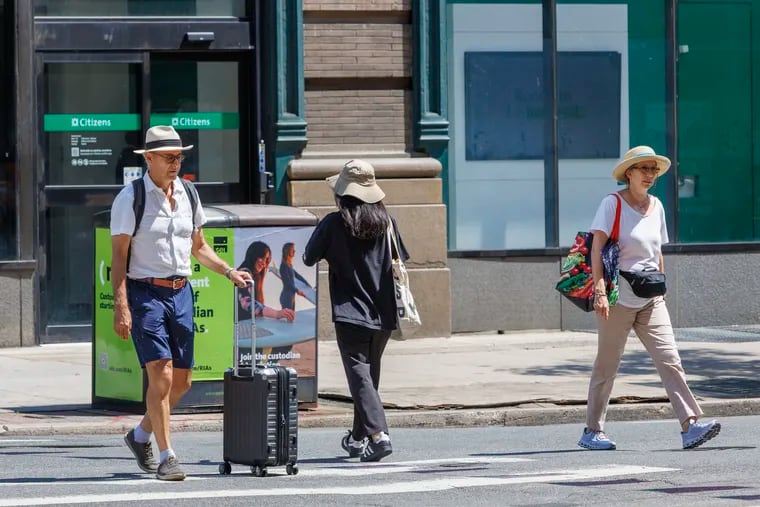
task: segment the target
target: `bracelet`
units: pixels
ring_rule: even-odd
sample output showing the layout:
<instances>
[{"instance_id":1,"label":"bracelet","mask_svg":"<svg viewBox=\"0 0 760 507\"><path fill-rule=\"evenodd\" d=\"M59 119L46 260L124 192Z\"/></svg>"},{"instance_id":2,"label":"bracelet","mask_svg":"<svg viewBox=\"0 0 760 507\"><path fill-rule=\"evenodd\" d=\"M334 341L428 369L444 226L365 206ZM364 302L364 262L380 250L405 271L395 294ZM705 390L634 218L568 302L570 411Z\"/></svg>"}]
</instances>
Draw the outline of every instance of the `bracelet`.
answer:
<instances>
[{"instance_id":1,"label":"bracelet","mask_svg":"<svg viewBox=\"0 0 760 507\"><path fill-rule=\"evenodd\" d=\"M595 297L607 297L607 293L603 292L596 292L594 293Z\"/></svg>"},{"instance_id":2,"label":"bracelet","mask_svg":"<svg viewBox=\"0 0 760 507\"><path fill-rule=\"evenodd\" d=\"M229 279L231 279L231 273L234 269L231 267L225 271L224 276L228 278Z\"/></svg>"}]
</instances>

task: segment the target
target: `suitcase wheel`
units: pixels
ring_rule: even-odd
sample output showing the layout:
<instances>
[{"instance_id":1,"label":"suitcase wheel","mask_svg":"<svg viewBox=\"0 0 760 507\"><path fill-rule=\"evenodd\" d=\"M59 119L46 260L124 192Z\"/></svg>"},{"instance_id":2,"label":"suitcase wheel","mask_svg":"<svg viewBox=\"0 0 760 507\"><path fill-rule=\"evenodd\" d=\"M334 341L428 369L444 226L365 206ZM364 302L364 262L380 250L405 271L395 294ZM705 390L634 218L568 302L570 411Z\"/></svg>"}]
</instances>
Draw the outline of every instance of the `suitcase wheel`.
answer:
<instances>
[{"instance_id":1,"label":"suitcase wheel","mask_svg":"<svg viewBox=\"0 0 760 507\"><path fill-rule=\"evenodd\" d=\"M299 471L298 466L294 463L290 463L286 465L286 471L288 475L297 475Z\"/></svg>"},{"instance_id":2,"label":"suitcase wheel","mask_svg":"<svg viewBox=\"0 0 760 507\"><path fill-rule=\"evenodd\" d=\"M220 474L223 475L227 475L231 474L231 465L230 463L225 461L226 462L220 463L218 469Z\"/></svg>"},{"instance_id":3,"label":"suitcase wheel","mask_svg":"<svg viewBox=\"0 0 760 507\"><path fill-rule=\"evenodd\" d=\"M253 465L255 466L251 466L251 471L254 476L259 477L264 477L268 475L267 467L263 467L258 465Z\"/></svg>"}]
</instances>

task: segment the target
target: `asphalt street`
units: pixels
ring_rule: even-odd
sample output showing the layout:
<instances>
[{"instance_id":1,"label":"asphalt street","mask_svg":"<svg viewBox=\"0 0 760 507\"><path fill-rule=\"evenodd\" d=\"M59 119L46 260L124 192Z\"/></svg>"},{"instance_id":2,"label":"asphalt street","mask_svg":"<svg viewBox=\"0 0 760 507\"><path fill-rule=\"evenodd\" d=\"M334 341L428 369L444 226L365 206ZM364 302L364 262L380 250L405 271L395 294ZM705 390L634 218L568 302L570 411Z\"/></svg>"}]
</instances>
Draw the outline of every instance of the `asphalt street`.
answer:
<instances>
[{"instance_id":1,"label":"asphalt street","mask_svg":"<svg viewBox=\"0 0 760 507\"><path fill-rule=\"evenodd\" d=\"M139 471L118 435L1 438L0 505L86 505L90 504L159 505L207 505L211 506L244 505L263 501L280 506L325 505L432 505L439 506L532 505L573 506L577 505L696 506L760 505L760 486L757 482L756 465L760 459L755 432L760 416L723 418L723 433L702 447L688 452L681 449L678 424L672 420L609 423L607 430L618 443L618 451L592 452L575 447L583 425L571 424L539 426L424 429L393 429L394 455L377 464L363 464L345 457L339 446L342 428L302 429L300 435L299 475L287 476L283 468L270 468L270 477L254 478L246 466L236 465L231 476L219 476L217 468L221 458L222 436L220 432L176 433L173 443L190 476L182 483L163 483Z\"/></svg>"}]
</instances>

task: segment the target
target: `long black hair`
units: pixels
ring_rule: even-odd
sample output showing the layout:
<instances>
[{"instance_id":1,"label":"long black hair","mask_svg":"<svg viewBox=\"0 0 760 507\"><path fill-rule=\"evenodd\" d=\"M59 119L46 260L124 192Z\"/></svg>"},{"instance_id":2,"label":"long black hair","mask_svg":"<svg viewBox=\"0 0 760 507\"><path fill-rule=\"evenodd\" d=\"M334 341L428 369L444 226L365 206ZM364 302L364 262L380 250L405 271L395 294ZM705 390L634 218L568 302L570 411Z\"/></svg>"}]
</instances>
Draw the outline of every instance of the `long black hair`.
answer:
<instances>
[{"instance_id":1,"label":"long black hair","mask_svg":"<svg viewBox=\"0 0 760 507\"><path fill-rule=\"evenodd\" d=\"M352 196L346 195L342 196L336 196L339 210L345 224L351 235L359 239L373 239L381 236L385 234L389 223L389 217L386 208L381 201L374 203L366 203Z\"/></svg>"}]
</instances>

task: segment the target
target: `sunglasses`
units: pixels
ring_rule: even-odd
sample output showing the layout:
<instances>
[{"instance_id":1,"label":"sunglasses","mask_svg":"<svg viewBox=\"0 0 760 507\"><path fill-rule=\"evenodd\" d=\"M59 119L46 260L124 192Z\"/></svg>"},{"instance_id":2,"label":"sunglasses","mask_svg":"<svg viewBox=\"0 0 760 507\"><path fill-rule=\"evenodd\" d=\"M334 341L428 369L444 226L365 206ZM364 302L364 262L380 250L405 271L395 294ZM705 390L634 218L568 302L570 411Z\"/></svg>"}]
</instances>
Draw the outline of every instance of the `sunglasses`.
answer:
<instances>
[{"instance_id":1,"label":"sunglasses","mask_svg":"<svg viewBox=\"0 0 760 507\"><path fill-rule=\"evenodd\" d=\"M186 156L182 154L176 155L169 155L158 153L153 153L158 156L168 163L169 164L180 163L185 160Z\"/></svg>"},{"instance_id":2,"label":"sunglasses","mask_svg":"<svg viewBox=\"0 0 760 507\"><path fill-rule=\"evenodd\" d=\"M642 172L642 173L650 175L655 176L659 174L659 168L657 167L644 167L634 166L633 169L636 169Z\"/></svg>"}]
</instances>

